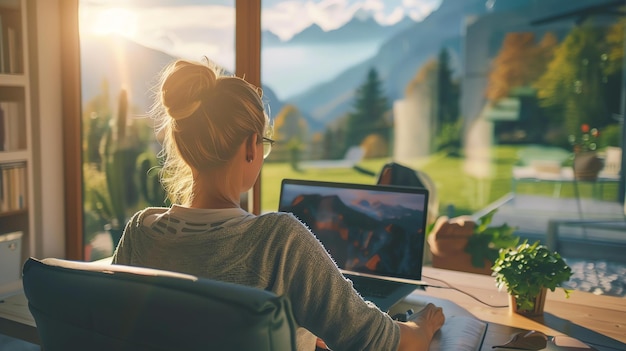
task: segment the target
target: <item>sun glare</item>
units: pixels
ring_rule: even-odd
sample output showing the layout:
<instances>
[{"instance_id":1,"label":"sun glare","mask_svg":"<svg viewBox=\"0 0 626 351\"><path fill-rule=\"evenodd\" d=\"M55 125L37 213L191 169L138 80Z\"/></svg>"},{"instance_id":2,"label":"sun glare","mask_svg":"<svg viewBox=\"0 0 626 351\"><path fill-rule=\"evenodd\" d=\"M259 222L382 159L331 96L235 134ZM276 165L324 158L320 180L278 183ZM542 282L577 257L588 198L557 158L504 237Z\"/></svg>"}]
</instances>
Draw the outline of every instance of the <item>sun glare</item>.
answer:
<instances>
[{"instance_id":1,"label":"sun glare","mask_svg":"<svg viewBox=\"0 0 626 351\"><path fill-rule=\"evenodd\" d=\"M90 34L100 36L115 35L119 35L127 37L133 37L137 31L137 16L133 11L123 8L109 8L101 11L93 12L85 17L81 27L85 29Z\"/></svg>"}]
</instances>

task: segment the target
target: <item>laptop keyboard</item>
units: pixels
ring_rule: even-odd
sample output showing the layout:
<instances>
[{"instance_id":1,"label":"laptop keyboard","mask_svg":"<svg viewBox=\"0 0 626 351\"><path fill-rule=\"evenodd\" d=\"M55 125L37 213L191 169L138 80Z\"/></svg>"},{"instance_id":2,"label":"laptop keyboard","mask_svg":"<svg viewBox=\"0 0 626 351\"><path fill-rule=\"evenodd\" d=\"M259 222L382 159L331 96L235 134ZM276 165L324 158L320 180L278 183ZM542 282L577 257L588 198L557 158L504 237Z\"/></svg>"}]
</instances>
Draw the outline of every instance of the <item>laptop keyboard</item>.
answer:
<instances>
[{"instance_id":1,"label":"laptop keyboard","mask_svg":"<svg viewBox=\"0 0 626 351\"><path fill-rule=\"evenodd\" d=\"M354 288L363 296L384 298L388 296L399 287L403 285L397 282L382 280L378 280L370 278L358 276L350 276L350 279L353 283Z\"/></svg>"}]
</instances>

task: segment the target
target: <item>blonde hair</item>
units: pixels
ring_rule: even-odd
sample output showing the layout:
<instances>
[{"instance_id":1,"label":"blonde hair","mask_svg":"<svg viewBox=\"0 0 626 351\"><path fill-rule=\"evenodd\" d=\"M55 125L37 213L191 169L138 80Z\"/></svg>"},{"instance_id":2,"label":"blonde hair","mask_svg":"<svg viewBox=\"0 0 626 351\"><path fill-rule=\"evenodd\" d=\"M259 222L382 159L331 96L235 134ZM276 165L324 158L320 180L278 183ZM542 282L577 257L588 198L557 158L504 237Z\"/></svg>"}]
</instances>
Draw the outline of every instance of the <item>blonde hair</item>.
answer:
<instances>
[{"instance_id":1,"label":"blonde hair","mask_svg":"<svg viewBox=\"0 0 626 351\"><path fill-rule=\"evenodd\" d=\"M191 202L193 185L192 169L201 171L219 168L232 159L240 145L246 138L255 133L263 136L269 121L264 111L261 89L238 77L224 75L207 61L206 64L183 60L177 60L165 68L161 75L156 98L151 114L157 119L157 132L163 136L163 147L162 154L165 158L161 176L161 180L170 200L174 203L186 204Z\"/></svg>"}]
</instances>

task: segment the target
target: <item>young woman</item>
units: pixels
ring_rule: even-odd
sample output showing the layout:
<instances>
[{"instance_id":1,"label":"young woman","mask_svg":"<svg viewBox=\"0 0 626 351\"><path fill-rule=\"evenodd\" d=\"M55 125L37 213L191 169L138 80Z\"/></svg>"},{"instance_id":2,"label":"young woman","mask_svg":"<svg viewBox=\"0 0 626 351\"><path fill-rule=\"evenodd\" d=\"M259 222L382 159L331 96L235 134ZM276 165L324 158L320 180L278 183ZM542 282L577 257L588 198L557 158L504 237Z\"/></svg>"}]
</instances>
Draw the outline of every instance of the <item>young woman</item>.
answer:
<instances>
[{"instance_id":1,"label":"young woman","mask_svg":"<svg viewBox=\"0 0 626 351\"><path fill-rule=\"evenodd\" d=\"M440 308L430 304L414 315L410 322L396 322L371 303L363 300L344 277L321 244L305 225L289 213L272 213L256 216L243 210L239 204L240 195L252 187L273 144L271 126L265 113L260 89L237 77L222 76L207 64L178 60L166 68L162 75L158 97L153 113L159 120L157 133L162 133L165 156L162 181L174 205L169 208L147 208L136 213L128 223L113 257L113 263L149 267L174 271L261 288L289 298L299 327L297 333L298 349L312 351L321 338L333 350L427 350L433 335L443 325L444 317Z\"/></svg>"}]
</instances>

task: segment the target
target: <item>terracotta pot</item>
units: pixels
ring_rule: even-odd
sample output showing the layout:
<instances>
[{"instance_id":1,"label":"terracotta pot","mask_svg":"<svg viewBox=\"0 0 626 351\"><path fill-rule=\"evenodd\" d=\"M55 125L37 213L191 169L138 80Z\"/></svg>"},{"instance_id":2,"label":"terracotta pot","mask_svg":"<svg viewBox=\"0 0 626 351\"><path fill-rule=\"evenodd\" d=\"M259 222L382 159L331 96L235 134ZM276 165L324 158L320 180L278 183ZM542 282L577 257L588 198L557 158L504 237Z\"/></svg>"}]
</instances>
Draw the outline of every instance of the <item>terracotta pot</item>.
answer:
<instances>
[{"instance_id":1,"label":"terracotta pot","mask_svg":"<svg viewBox=\"0 0 626 351\"><path fill-rule=\"evenodd\" d=\"M476 267L472 265L471 255L464 252L459 252L454 256L440 256L433 253L432 258L432 265L434 268L438 268L479 274L488 275L492 274L491 268L493 263L485 259L482 267Z\"/></svg>"},{"instance_id":2,"label":"terracotta pot","mask_svg":"<svg viewBox=\"0 0 626 351\"><path fill-rule=\"evenodd\" d=\"M517 300L515 296L509 295L509 310L511 313L515 313L530 317L541 316L544 312L545 301L547 293L547 288L543 288L540 292L535 298L534 309L529 311L525 310L519 310L517 304Z\"/></svg>"},{"instance_id":3,"label":"terracotta pot","mask_svg":"<svg viewBox=\"0 0 626 351\"><path fill-rule=\"evenodd\" d=\"M596 152L591 151L587 152L580 152L575 154L573 164L574 175L577 180L590 181L595 181L597 178L600 171L603 167L603 161L598 157Z\"/></svg>"},{"instance_id":4,"label":"terracotta pot","mask_svg":"<svg viewBox=\"0 0 626 351\"><path fill-rule=\"evenodd\" d=\"M462 216L450 219L445 216L441 216L436 222L431 233L428 237L427 241L432 257L432 267L480 274L491 275L491 267L493 263L486 259L482 267L473 267L472 262L471 255L464 251L469 239L473 234L476 224L470 216Z\"/></svg>"},{"instance_id":5,"label":"terracotta pot","mask_svg":"<svg viewBox=\"0 0 626 351\"><path fill-rule=\"evenodd\" d=\"M431 234L427 238L428 243L433 254L442 257L456 256L458 253L463 252L467 244L469 237L473 235L476 224L470 216L462 216L450 219L446 216L440 216L434 224Z\"/></svg>"}]
</instances>

